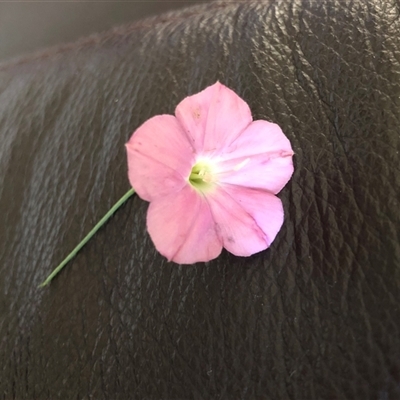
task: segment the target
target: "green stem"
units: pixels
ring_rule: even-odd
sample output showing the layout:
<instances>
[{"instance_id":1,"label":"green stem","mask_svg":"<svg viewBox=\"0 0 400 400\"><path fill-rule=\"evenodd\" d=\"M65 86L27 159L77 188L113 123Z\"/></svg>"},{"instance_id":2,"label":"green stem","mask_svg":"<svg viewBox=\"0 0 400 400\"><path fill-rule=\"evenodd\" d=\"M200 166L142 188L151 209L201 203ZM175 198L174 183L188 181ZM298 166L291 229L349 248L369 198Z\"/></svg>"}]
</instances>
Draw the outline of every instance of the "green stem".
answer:
<instances>
[{"instance_id":1,"label":"green stem","mask_svg":"<svg viewBox=\"0 0 400 400\"><path fill-rule=\"evenodd\" d=\"M46 279L39 287L43 287L50 283L52 280L65 266L82 248L93 236L116 211L135 193L135 190L132 188L113 206L85 237L74 249L52 272Z\"/></svg>"}]
</instances>

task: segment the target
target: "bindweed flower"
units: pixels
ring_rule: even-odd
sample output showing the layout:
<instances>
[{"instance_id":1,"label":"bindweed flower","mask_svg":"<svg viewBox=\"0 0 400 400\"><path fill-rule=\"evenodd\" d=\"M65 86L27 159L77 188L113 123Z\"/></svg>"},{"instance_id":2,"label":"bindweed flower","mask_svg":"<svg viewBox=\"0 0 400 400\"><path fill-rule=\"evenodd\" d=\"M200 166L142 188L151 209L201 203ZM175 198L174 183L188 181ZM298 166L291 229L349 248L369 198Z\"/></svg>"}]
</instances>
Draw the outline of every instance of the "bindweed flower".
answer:
<instances>
[{"instance_id":1,"label":"bindweed flower","mask_svg":"<svg viewBox=\"0 0 400 400\"><path fill-rule=\"evenodd\" d=\"M128 158L128 174L132 188L122 196L45 280L40 287L48 285L122 205L136 193L142 198L150 202L147 217L148 231L157 249L171 261L187 264L214 259L219 255L223 247L237 256L248 256L268 248L276 236L283 222L283 209L281 201L275 196L289 180L293 172L292 151L290 143L278 125L263 120L253 121L248 105L230 89L218 82L195 95L186 98L176 107L175 116L163 115L152 117L136 130L126 146Z\"/></svg>"},{"instance_id":2,"label":"bindweed flower","mask_svg":"<svg viewBox=\"0 0 400 400\"><path fill-rule=\"evenodd\" d=\"M250 109L246 102L224 85L218 82L199 93L184 99L176 106L175 115L160 115L151 118L138 128L127 143L128 171L130 183L140 197L150 203L147 215L147 229L157 250L169 260L177 263L188 264L215 259L223 248L238 256L249 256L268 248L275 238L283 223L284 214L281 200L275 196L285 185L293 174L292 149L290 143L278 125L264 120L253 121Z\"/></svg>"}]
</instances>

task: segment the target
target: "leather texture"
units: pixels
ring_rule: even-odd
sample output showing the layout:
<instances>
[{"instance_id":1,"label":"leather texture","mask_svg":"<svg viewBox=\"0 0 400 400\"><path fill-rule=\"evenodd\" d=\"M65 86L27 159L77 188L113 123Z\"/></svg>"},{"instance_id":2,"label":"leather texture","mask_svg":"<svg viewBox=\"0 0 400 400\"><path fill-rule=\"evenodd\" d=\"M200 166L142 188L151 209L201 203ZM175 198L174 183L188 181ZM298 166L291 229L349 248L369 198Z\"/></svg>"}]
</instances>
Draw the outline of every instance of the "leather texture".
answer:
<instances>
[{"instance_id":1,"label":"leather texture","mask_svg":"<svg viewBox=\"0 0 400 400\"><path fill-rule=\"evenodd\" d=\"M296 1L218 3L194 7L145 21L70 45L0 66L0 398L7 399L365 399L391 400L400 398L400 214L399 133L400 111L400 23L397 3L389 1ZM184 97L197 92L218 80L230 87L248 102L255 118L277 122L291 140L295 153L295 175L279 196L285 207L285 224L270 249L248 258L239 258L225 252L215 261L185 267L168 262L155 251L146 231L147 203L136 197L129 200L46 289L36 287L119 198L129 189L124 143L139 125L155 114L173 113L175 105Z\"/></svg>"}]
</instances>

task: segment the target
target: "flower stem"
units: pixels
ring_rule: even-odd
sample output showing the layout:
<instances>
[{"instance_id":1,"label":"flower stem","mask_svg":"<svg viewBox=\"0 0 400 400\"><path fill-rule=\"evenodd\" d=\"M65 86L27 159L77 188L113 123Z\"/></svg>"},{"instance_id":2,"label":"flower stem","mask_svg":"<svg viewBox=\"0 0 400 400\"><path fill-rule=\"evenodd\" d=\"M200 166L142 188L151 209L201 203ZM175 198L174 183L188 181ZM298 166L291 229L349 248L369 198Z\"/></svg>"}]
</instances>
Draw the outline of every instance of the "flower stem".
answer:
<instances>
[{"instance_id":1,"label":"flower stem","mask_svg":"<svg viewBox=\"0 0 400 400\"><path fill-rule=\"evenodd\" d=\"M124 203L135 193L135 189L131 188L107 213L104 216L85 237L74 249L52 272L46 279L39 287L43 287L49 284L52 280L66 265L82 248L93 236Z\"/></svg>"}]
</instances>

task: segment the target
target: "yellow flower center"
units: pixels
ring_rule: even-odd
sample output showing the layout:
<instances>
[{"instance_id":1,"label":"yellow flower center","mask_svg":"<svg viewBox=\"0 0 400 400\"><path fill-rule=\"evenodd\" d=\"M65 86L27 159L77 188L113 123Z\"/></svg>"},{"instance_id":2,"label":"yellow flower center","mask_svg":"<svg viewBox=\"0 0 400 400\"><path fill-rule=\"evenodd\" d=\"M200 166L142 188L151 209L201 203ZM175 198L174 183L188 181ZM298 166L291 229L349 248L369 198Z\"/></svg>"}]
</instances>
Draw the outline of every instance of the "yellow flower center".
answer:
<instances>
[{"instance_id":1,"label":"yellow flower center","mask_svg":"<svg viewBox=\"0 0 400 400\"><path fill-rule=\"evenodd\" d=\"M189 183L195 188L201 191L210 190L214 185L215 181L215 177L213 173L212 166L209 162L205 161L198 161L193 167L189 176Z\"/></svg>"}]
</instances>

